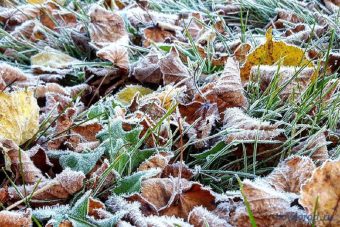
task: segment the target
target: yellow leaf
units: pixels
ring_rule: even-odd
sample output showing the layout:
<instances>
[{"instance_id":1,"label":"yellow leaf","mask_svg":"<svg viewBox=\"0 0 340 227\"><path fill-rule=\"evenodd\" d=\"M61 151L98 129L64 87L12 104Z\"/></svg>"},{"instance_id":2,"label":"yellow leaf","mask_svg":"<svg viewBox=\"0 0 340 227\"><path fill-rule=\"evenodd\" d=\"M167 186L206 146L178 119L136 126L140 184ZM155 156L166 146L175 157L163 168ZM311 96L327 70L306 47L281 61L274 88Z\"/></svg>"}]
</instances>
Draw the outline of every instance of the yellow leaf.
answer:
<instances>
[{"instance_id":1,"label":"yellow leaf","mask_svg":"<svg viewBox=\"0 0 340 227\"><path fill-rule=\"evenodd\" d=\"M273 65L281 59L283 60L281 66L299 66L314 67L313 63L305 57L305 52L300 48L296 46L290 45L282 41L274 41L272 35L272 30L273 29L269 28L266 34L266 42L258 47L252 52L248 55L245 63L241 69L241 78L242 82L246 82L249 80L251 68L258 65Z\"/></svg>"},{"instance_id":2,"label":"yellow leaf","mask_svg":"<svg viewBox=\"0 0 340 227\"><path fill-rule=\"evenodd\" d=\"M74 64L76 64L82 62L60 51L53 49L49 47L45 47L45 50L31 57L31 65L34 67L43 67L52 68L56 69L65 68Z\"/></svg>"},{"instance_id":3,"label":"yellow leaf","mask_svg":"<svg viewBox=\"0 0 340 227\"><path fill-rule=\"evenodd\" d=\"M42 4L48 1L46 0L27 0L27 3L32 4ZM65 1L66 0L53 0L53 2L55 2L61 5L64 5Z\"/></svg>"},{"instance_id":4,"label":"yellow leaf","mask_svg":"<svg viewBox=\"0 0 340 227\"><path fill-rule=\"evenodd\" d=\"M116 94L116 99L120 102L125 105L130 105L134 97L138 94L141 96L144 96L153 92L153 90L144 87L139 85L129 85L131 86L127 86Z\"/></svg>"},{"instance_id":5,"label":"yellow leaf","mask_svg":"<svg viewBox=\"0 0 340 227\"><path fill-rule=\"evenodd\" d=\"M39 126L39 107L36 98L34 98L32 91L17 91L10 93L0 92L0 110L1 108L0 117L0 137L12 140L19 145L24 144L27 140L31 139L38 130Z\"/></svg>"}]
</instances>

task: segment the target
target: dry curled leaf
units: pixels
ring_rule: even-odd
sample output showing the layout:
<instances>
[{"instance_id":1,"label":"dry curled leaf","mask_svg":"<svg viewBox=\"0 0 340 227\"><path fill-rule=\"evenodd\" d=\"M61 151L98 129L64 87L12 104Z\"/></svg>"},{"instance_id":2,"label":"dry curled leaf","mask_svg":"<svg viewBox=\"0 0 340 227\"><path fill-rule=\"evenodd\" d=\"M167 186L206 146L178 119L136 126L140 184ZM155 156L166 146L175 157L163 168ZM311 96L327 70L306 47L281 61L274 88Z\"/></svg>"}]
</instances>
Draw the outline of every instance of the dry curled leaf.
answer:
<instances>
[{"instance_id":1,"label":"dry curled leaf","mask_svg":"<svg viewBox=\"0 0 340 227\"><path fill-rule=\"evenodd\" d=\"M217 120L219 120L219 116L218 107L216 103L201 103L196 101L185 105L179 104L179 110L181 115L189 125L188 127L192 127L192 130L188 132L189 136L194 136L198 139L202 139L208 137L213 129ZM207 141L202 141L204 142L194 143L197 148L205 147Z\"/></svg>"},{"instance_id":2,"label":"dry curled leaf","mask_svg":"<svg viewBox=\"0 0 340 227\"><path fill-rule=\"evenodd\" d=\"M19 145L23 144L28 140L32 138L39 129L39 107L36 100L33 95L33 91L17 91L10 93L0 92L0 107L1 111L0 118L0 137L12 140Z\"/></svg>"},{"instance_id":3,"label":"dry curled leaf","mask_svg":"<svg viewBox=\"0 0 340 227\"><path fill-rule=\"evenodd\" d=\"M278 128L279 124L271 124L270 122L262 121L258 119L253 118L245 114L241 109L237 108L227 108L224 113L224 127L235 131L230 132L226 137L226 142L231 142L235 140L273 140L277 138L284 130Z\"/></svg>"},{"instance_id":4,"label":"dry curled leaf","mask_svg":"<svg viewBox=\"0 0 340 227\"><path fill-rule=\"evenodd\" d=\"M163 58L161 58L159 63L160 65L160 69L163 75L162 80L163 78L163 84L166 85L172 83L178 83L185 79L188 79L190 75L188 70L187 68L182 62L179 57L179 55L178 51L174 48L172 48L168 54Z\"/></svg>"},{"instance_id":5,"label":"dry curled leaf","mask_svg":"<svg viewBox=\"0 0 340 227\"><path fill-rule=\"evenodd\" d=\"M340 1L338 0L323 0L324 3L327 8L328 9L333 13L335 13L339 11L340 3Z\"/></svg>"},{"instance_id":6,"label":"dry curled leaf","mask_svg":"<svg viewBox=\"0 0 340 227\"><path fill-rule=\"evenodd\" d=\"M198 94L195 96L195 100L203 102L208 99L211 103L216 103L220 114L223 115L225 108L238 107L246 109L248 105L241 82L240 77L240 73L238 65L232 58L229 58L226 64L223 72L217 80L207 84L201 90L202 95Z\"/></svg>"},{"instance_id":7,"label":"dry curled leaf","mask_svg":"<svg viewBox=\"0 0 340 227\"><path fill-rule=\"evenodd\" d=\"M29 183L27 184L32 184L36 183L39 179L44 180L45 178L42 173L34 164L30 158L26 151L22 151L13 141L5 139L0 139L0 147L6 158L6 155L9 159L5 161L7 161L6 165L8 165L17 176L17 177L21 176L22 178L22 182Z\"/></svg>"},{"instance_id":8,"label":"dry curled leaf","mask_svg":"<svg viewBox=\"0 0 340 227\"><path fill-rule=\"evenodd\" d=\"M301 66L313 67L313 63L305 57L305 52L300 48L296 46L289 45L282 41L274 41L272 35L272 29L268 29L266 36L266 42L259 46L248 55L244 64L241 69L241 79L243 83L249 81L251 68L254 66L263 65L272 65L278 62L282 59L281 66L290 66L299 67L297 66L303 67Z\"/></svg>"},{"instance_id":9,"label":"dry curled leaf","mask_svg":"<svg viewBox=\"0 0 340 227\"><path fill-rule=\"evenodd\" d=\"M319 218L316 219L318 226L338 226L340 222L340 185L338 182L340 178L340 160L327 160L319 167L314 171L312 176L309 180L305 182L301 189L301 197L299 200L300 204L305 208L310 215L314 214L315 206L316 208L316 214Z\"/></svg>"},{"instance_id":10,"label":"dry curled leaf","mask_svg":"<svg viewBox=\"0 0 340 227\"><path fill-rule=\"evenodd\" d=\"M276 167L274 169L265 179L272 187L279 191L285 192L298 193L300 192L300 189L303 183L311 177L312 173L315 168L313 161L309 157L305 156L293 156L288 158L282 162Z\"/></svg>"},{"instance_id":11,"label":"dry curled leaf","mask_svg":"<svg viewBox=\"0 0 340 227\"><path fill-rule=\"evenodd\" d=\"M32 210L28 209L24 212L12 211L4 211L6 210L0 211L0 226L5 227L27 227L32 226L32 218L31 211Z\"/></svg>"},{"instance_id":12,"label":"dry curled leaf","mask_svg":"<svg viewBox=\"0 0 340 227\"><path fill-rule=\"evenodd\" d=\"M102 48L98 51L97 52L97 56L103 59L107 60L111 62L119 68L124 70L127 71L129 67L129 60L128 51L127 47L124 44L117 42L108 45Z\"/></svg>"}]
</instances>

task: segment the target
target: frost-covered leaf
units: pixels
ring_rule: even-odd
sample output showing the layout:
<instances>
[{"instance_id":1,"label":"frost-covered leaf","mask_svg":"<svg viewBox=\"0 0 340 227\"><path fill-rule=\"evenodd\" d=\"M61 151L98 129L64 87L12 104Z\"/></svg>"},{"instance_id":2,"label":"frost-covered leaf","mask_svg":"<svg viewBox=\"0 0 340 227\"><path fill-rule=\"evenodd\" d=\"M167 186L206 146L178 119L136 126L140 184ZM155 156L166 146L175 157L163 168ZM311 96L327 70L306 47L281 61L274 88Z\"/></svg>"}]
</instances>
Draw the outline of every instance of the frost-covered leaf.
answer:
<instances>
[{"instance_id":1,"label":"frost-covered leaf","mask_svg":"<svg viewBox=\"0 0 340 227\"><path fill-rule=\"evenodd\" d=\"M85 179L85 175L81 172L76 172L71 170L68 168L59 174L57 174L55 178L50 180L45 180L41 182L37 185L33 185L19 186L15 188L13 187L7 188L10 195L11 201L16 201L22 199L21 195L27 196L34 193L31 199L38 201L40 206L45 205L52 205L66 200L75 193L80 190L83 186L83 180ZM18 194L19 191L22 194ZM33 192L38 190L38 192Z\"/></svg>"},{"instance_id":2,"label":"frost-covered leaf","mask_svg":"<svg viewBox=\"0 0 340 227\"><path fill-rule=\"evenodd\" d=\"M27 209L25 212L11 211L5 211L7 210L0 211L0 226L8 227L23 226L31 226L32 224L32 213L31 209Z\"/></svg>"},{"instance_id":3,"label":"frost-covered leaf","mask_svg":"<svg viewBox=\"0 0 340 227\"><path fill-rule=\"evenodd\" d=\"M226 137L226 142L230 142L234 140L272 140L278 137L284 130L278 128L279 124L272 124L269 122L258 119L253 118L245 114L241 109L237 108L227 108L224 113L224 128L234 130L234 132L230 132Z\"/></svg>"},{"instance_id":4,"label":"frost-covered leaf","mask_svg":"<svg viewBox=\"0 0 340 227\"><path fill-rule=\"evenodd\" d=\"M272 29L268 29L266 36L266 42L258 47L248 55L245 63L241 69L241 78L242 82L246 82L249 80L251 68L258 65L272 65L276 63L281 59L283 59L282 66L292 66L299 67L297 66L303 67L301 66L313 67L313 63L305 57L305 52L300 48L296 46L289 45L282 41L274 41L272 35Z\"/></svg>"},{"instance_id":5,"label":"frost-covered leaf","mask_svg":"<svg viewBox=\"0 0 340 227\"><path fill-rule=\"evenodd\" d=\"M125 28L124 20L116 13L111 12L103 8L98 5L94 4L89 10L88 15L90 16L91 22L89 25L89 31L92 42L96 45L102 47L107 45L111 43L117 42L119 40L126 40L125 44L128 44L128 37Z\"/></svg>"},{"instance_id":6,"label":"frost-covered leaf","mask_svg":"<svg viewBox=\"0 0 340 227\"><path fill-rule=\"evenodd\" d=\"M75 64L81 63L82 62L58 50L52 49L53 48L47 46L44 50L37 54L31 57L31 63L32 67L37 68L44 70L56 69L65 68L69 67Z\"/></svg>"},{"instance_id":7,"label":"frost-covered leaf","mask_svg":"<svg viewBox=\"0 0 340 227\"><path fill-rule=\"evenodd\" d=\"M3 153L5 158L5 165L9 168L6 170L12 170L15 174L20 175L23 177L22 182L29 183L27 184L32 184L37 183L39 179L44 181L45 177L42 173L34 164L28 155L26 151L21 150L13 141L4 139L0 139L0 149Z\"/></svg>"},{"instance_id":8,"label":"frost-covered leaf","mask_svg":"<svg viewBox=\"0 0 340 227\"><path fill-rule=\"evenodd\" d=\"M156 169L149 169L151 170L144 171L140 171L121 179L117 182L117 186L114 188L113 192L118 195L125 194L129 194L137 192L139 192L141 188L141 184L143 180L153 176L157 175L160 171Z\"/></svg>"},{"instance_id":9,"label":"frost-covered leaf","mask_svg":"<svg viewBox=\"0 0 340 227\"><path fill-rule=\"evenodd\" d=\"M305 227L309 226L308 220L305 218L307 214L296 206L291 206L292 203L297 196L293 194L285 193L277 191L267 183L261 179L258 179L253 182L246 180L243 181L243 194L249 203L251 211L258 226L305 226ZM235 211L231 220L231 224L234 226L239 226L243 227L251 225L249 220L248 213L245 206L239 206Z\"/></svg>"},{"instance_id":10,"label":"frost-covered leaf","mask_svg":"<svg viewBox=\"0 0 340 227\"><path fill-rule=\"evenodd\" d=\"M188 222L194 226L197 227L204 227L208 226L221 227L231 227L231 226L227 221L220 218L216 215L209 211L203 207L195 207L190 213L188 217Z\"/></svg>"},{"instance_id":11,"label":"frost-covered leaf","mask_svg":"<svg viewBox=\"0 0 340 227\"><path fill-rule=\"evenodd\" d=\"M60 164L63 168L67 168L68 167L72 170L76 171L80 171L84 173L85 174L89 173L93 168L97 162L101 157L104 153L104 149L99 148L92 152L86 152L82 153L70 152L66 155L62 155L59 159Z\"/></svg>"},{"instance_id":12,"label":"frost-covered leaf","mask_svg":"<svg viewBox=\"0 0 340 227\"><path fill-rule=\"evenodd\" d=\"M212 210L216 207L215 202L215 197L211 191L207 188L205 188L200 184L195 182L191 182L184 179L176 178L153 178L142 181L141 196L155 206L160 214L163 215L180 217L186 220L188 216L190 211L196 206L202 206L208 209L208 210Z\"/></svg>"},{"instance_id":13,"label":"frost-covered leaf","mask_svg":"<svg viewBox=\"0 0 340 227\"><path fill-rule=\"evenodd\" d=\"M0 107L1 111L0 120L0 137L12 140L19 145L23 144L25 142L33 137L39 128L39 107L36 100L33 95L33 91L17 91L10 93L0 92Z\"/></svg>"},{"instance_id":14,"label":"frost-covered leaf","mask_svg":"<svg viewBox=\"0 0 340 227\"><path fill-rule=\"evenodd\" d=\"M138 95L142 97L149 94L153 92L154 91L150 89L139 85L130 85L128 86L127 86L118 92L115 96L118 101L125 105L130 105L135 96Z\"/></svg>"},{"instance_id":15,"label":"frost-covered leaf","mask_svg":"<svg viewBox=\"0 0 340 227\"><path fill-rule=\"evenodd\" d=\"M309 157L303 156L293 156L288 158L282 162L276 167L274 169L265 179L272 187L279 191L295 193L299 193L301 187L304 183L307 180L311 177L312 173L315 168L313 161Z\"/></svg>"},{"instance_id":16,"label":"frost-covered leaf","mask_svg":"<svg viewBox=\"0 0 340 227\"><path fill-rule=\"evenodd\" d=\"M212 103L216 103L220 114L223 115L224 110L227 108L237 107L241 108L246 109L248 105L248 102L245 96L243 88L241 83L240 76L240 71L237 62L233 59L229 57L225 65L224 70L219 78L212 82L205 85L201 90L202 95L198 94L195 96L195 100L198 101L203 102L207 99Z\"/></svg>"},{"instance_id":17,"label":"frost-covered leaf","mask_svg":"<svg viewBox=\"0 0 340 227\"><path fill-rule=\"evenodd\" d=\"M330 226L337 225L340 221L340 184L338 183L340 178L340 160L328 160L319 167L314 171L311 178L305 182L300 191L301 197L299 200L300 204L305 208L310 215L314 215L314 211L316 208L316 215L321 218L316 220L318 226Z\"/></svg>"}]
</instances>

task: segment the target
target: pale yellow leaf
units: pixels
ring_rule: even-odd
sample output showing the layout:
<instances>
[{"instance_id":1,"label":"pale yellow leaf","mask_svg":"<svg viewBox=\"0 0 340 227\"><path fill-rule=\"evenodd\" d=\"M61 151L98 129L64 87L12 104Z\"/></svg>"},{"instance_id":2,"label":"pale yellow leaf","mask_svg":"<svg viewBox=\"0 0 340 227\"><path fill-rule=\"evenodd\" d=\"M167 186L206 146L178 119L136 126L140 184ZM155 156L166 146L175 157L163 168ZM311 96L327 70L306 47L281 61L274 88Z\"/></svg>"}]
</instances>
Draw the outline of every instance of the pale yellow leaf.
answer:
<instances>
[{"instance_id":1,"label":"pale yellow leaf","mask_svg":"<svg viewBox=\"0 0 340 227\"><path fill-rule=\"evenodd\" d=\"M0 137L13 140L16 143L20 145L31 139L38 130L39 126L39 107L36 98L34 98L32 91L17 91L12 93L0 92L0 107L1 111L0 116Z\"/></svg>"}]
</instances>

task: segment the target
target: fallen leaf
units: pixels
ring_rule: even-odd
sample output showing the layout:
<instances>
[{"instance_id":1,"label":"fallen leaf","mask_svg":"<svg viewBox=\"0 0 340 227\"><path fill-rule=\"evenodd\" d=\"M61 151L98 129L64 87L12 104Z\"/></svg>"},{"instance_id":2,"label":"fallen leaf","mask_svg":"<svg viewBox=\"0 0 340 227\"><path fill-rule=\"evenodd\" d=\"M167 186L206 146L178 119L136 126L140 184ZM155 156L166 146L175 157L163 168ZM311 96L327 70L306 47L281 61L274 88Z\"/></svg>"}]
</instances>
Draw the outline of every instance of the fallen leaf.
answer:
<instances>
[{"instance_id":1,"label":"fallen leaf","mask_svg":"<svg viewBox=\"0 0 340 227\"><path fill-rule=\"evenodd\" d=\"M175 26L169 25L165 26L167 27L162 26L162 23L157 23L156 26L150 27L148 27L143 30L143 35L144 33L145 40L143 43L144 47L148 47L150 46L152 42L158 43L162 43L169 39L169 40L176 36L176 30L181 30L181 28Z\"/></svg>"},{"instance_id":2,"label":"fallen leaf","mask_svg":"<svg viewBox=\"0 0 340 227\"><path fill-rule=\"evenodd\" d=\"M286 159L282 162L278 164L270 174L263 179L266 181L274 188L279 191L295 193L299 193L301 187L305 182L307 180L311 177L313 170L316 168L313 162L309 157L305 156L293 156Z\"/></svg>"},{"instance_id":3,"label":"fallen leaf","mask_svg":"<svg viewBox=\"0 0 340 227\"><path fill-rule=\"evenodd\" d=\"M162 80L163 78L163 84L166 85L172 83L178 83L185 79L188 79L190 75L188 70L187 68L182 62L179 57L179 55L178 51L174 48L172 48L168 54L165 57L161 58L159 63L160 65L160 69L163 75Z\"/></svg>"},{"instance_id":4,"label":"fallen leaf","mask_svg":"<svg viewBox=\"0 0 340 227\"><path fill-rule=\"evenodd\" d=\"M202 207L195 207L190 213L188 217L188 222L194 226L197 227L204 227L208 226L219 227L231 227L231 226L227 221L220 218L211 212L206 209Z\"/></svg>"},{"instance_id":5,"label":"fallen leaf","mask_svg":"<svg viewBox=\"0 0 340 227\"><path fill-rule=\"evenodd\" d=\"M129 85L124 88L117 93L116 94L115 96L118 101L125 105L130 105L133 99L136 95L143 96L147 95L153 92L154 91L150 89L139 85Z\"/></svg>"},{"instance_id":6,"label":"fallen leaf","mask_svg":"<svg viewBox=\"0 0 340 227\"><path fill-rule=\"evenodd\" d=\"M15 26L24 22L35 18L36 17L40 15L40 7L25 4L15 8L11 8L4 10L0 12L0 22L4 23L8 23L8 25L13 26Z\"/></svg>"},{"instance_id":7,"label":"fallen leaf","mask_svg":"<svg viewBox=\"0 0 340 227\"><path fill-rule=\"evenodd\" d=\"M177 162L175 163L166 165L163 169L161 176L163 178L175 177L182 178L189 180L194 176L194 174L192 170L185 164L181 162Z\"/></svg>"},{"instance_id":8,"label":"fallen leaf","mask_svg":"<svg viewBox=\"0 0 340 227\"><path fill-rule=\"evenodd\" d=\"M31 209L27 209L25 212L11 211L5 211L7 210L0 211L0 225L4 227L15 227L32 226L32 220Z\"/></svg>"},{"instance_id":9,"label":"fallen leaf","mask_svg":"<svg viewBox=\"0 0 340 227\"><path fill-rule=\"evenodd\" d=\"M216 103L220 114L223 116L223 113L226 108L237 107L246 109L248 105L248 102L244 94L244 91L241 82L240 77L240 73L239 68L237 64L232 58L228 58L227 62L225 66L224 70L221 75L217 80L207 84L201 90L201 94L196 94L194 99L204 103L206 99L212 103Z\"/></svg>"},{"instance_id":10,"label":"fallen leaf","mask_svg":"<svg viewBox=\"0 0 340 227\"><path fill-rule=\"evenodd\" d=\"M2 111L0 115L0 137L12 140L19 145L23 144L28 140L32 138L38 131L39 127L39 107L36 100L33 95L33 91L16 91L11 93L0 92L0 107Z\"/></svg>"},{"instance_id":11,"label":"fallen leaf","mask_svg":"<svg viewBox=\"0 0 340 227\"><path fill-rule=\"evenodd\" d=\"M297 146L293 147L292 150L295 153L301 154L301 152L306 153L305 151L310 149L311 159L320 165L321 164L328 159L329 159L329 156L327 146L327 141L324 133L322 132L321 132L314 135L310 136L304 141L300 142Z\"/></svg>"},{"instance_id":12,"label":"fallen leaf","mask_svg":"<svg viewBox=\"0 0 340 227\"><path fill-rule=\"evenodd\" d=\"M314 215L314 211L316 208L316 215L321 218L316 219L317 226L336 226L340 221L340 205L339 207L340 199L340 185L336 182L340 177L340 160L327 160L319 167L314 171L311 178L305 182L300 191L301 197L299 200L300 204L305 208L310 215Z\"/></svg>"},{"instance_id":13,"label":"fallen leaf","mask_svg":"<svg viewBox=\"0 0 340 227\"><path fill-rule=\"evenodd\" d=\"M259 180L252 182L248 180L243 180L243 190L244 196L248 201L253 215L256 222L257 226L300 226L306 227L311 225L308 222L305 218L307 214L295 206L291 206L291 204L295 198L291 195L287 193L283 193L275 190L269 185L265 182L261 180ZM248 213L245 206L239 206L235 211L231 220L231 224L234 226L238 226L243 227L251 225L249 220Z\"/></svg>"},{"instance_id":14,"label":"fallen leaf","mask_svg":"<svg viewBox=\"0 0 340 227\"><path fill-rule=\"evenodd\" d=\"M235 140L274 140L284 131L278 128L279 124L280 123L272 124L269 122L259 120L251 117L245 114L241 109L237 108L227 108L224 113L224 128L232 129L236 131L229 133L226 137L226 142L231 142Z\"/></svg>"},{"instance_id":15,"label":"fallen leaf","mask_svg":"<svg viewBox=\"0 0 340 227\"><path fill-rule=\"evenodd\" d=\"M323 0L324 3L328 10L329 10L333 13L335 13L339 11L340 4L339 0Z\"/></svg>"},{"instance_id":16,"label":"fallen leaf","mask_svg":"<svg viewBox=\"0 0 340 227\"><path fill-rule=\"evenodd\" d=\"M9 158L8 163L4 163L7 165L11 168L14 173L16 173L17 177L21 176L22 178L22 182L30 184L34 184L35 183L40 179L40 180L44 180L45 178L42 173L34 164L26 152L21 150L20 149L13 141L5 139L1 139L0 142L0 146L6 158L6 156Z\"/></svg>"},{"instance_id":17,"label":"fallen leaf","mask_svg":"<svg viewBox=\"0 0 340 227\"><path fill-rule=\"evenodd\" d=\"M31 198L36 201L36 206L53 205L67 200L71 196L75 193L79 191L83 186L83 180L85 179L85 175L81 172L76 172L71 170L67 168L53 179L47 180L40 182L37 186L33 185L19 186L15 188L13 187L8 188L9 194L12 202L14 202L22 199L21 195L27 196L31 195Z\"/></svg>"},{"instance_id":18,"label":"fallen leaf","mask_svg":"<svg viewBox=\"0 0 340 227\"><path fill-rule=\"evenodd\" d=\"M129 60L128 51L127 47L122 44L118 42L116 42L108 45L97 51L97 56L103 59L107 60L111 62L119 68L120 68L126 71L129 69Z\"/></svg>"},{"instance_id":19,"label":"fallen leaf","mask_svg":"<svg viewBox=\"0 0 340 227\"><path fill-rule=\"evenodd\" d=\"M44 71L47 71L51 69L55 69L66 68L72 66L72 65L81 63L82 62L60 51L51 48L47 46L46 46L44 50L37 54L31 57L31 64L33 68L38 68Z\"/></svg>"},{"instance_id":20,"label":"fallen leaf","mask_svg":"<svg viewBox=\"0 0 340 227\"><path fill-rule=\"evenodd\" d=\"M111 12L103 8L98 5L93 5L89 10L88 14L90 17L91 22L89 25L89 31L92 42L99 47L103 47L109 44L120 40L120 43L124 43L128 44L128 38L127 33L125 29L125 24L123 19L116 13Z\"/></svg>"},{"instance_id":21,"label":"fallen leaf","mask_svg":"<svg viewBox=\"0 0 340 227\"><path fill-rule=\"evenodd\" d=\"M304 66L309 67L314 67L313 63L306 58L305 53L301 48L295 46L289 45L282 41L273 41L272 33L272 29L268 29L266 36L266 42L255 49L248 55L245 63L241 69L241 79L243 83L249 81L251 68L258 65L272 65L278 62L282 59L282 66L289 66L300 67Z\"/></svg>"},{"instance_id":22,"label":"fallen leaf","mask_svg":"<svg viewBox=\"0 0 340 227\"><path fill-rule=\"evenodd\" d=\"M153 155L146 160L140 164L137 171L144 171L153 168L159 168L163 170L168 164L173 155L169 153L162 153L164 152Z\"/></svg>"},{"instance_id":23,"label":"fallen leaf","mask_svg":"<svg viewBox=\"0 0 340 227\"><path fill-rule=\"evenodd\" d=\"M167 178L152 178L143 181L142 183L141 196L154 205L158 210L161 215L180 217L186 220L191 210L196 206L202 206L210 210L214 209L216 207L215 202L215 197L210 190L205 188L201 185L197 183L188 181L184 179L174 178L171 179Z\"/></svg>"}]
</instances>

